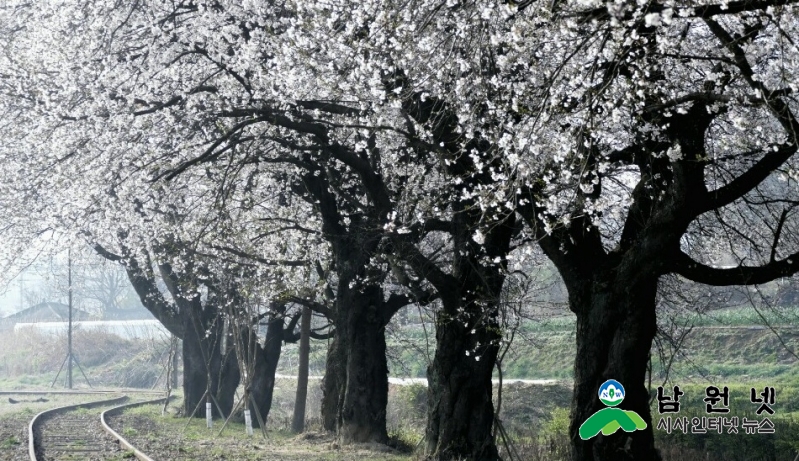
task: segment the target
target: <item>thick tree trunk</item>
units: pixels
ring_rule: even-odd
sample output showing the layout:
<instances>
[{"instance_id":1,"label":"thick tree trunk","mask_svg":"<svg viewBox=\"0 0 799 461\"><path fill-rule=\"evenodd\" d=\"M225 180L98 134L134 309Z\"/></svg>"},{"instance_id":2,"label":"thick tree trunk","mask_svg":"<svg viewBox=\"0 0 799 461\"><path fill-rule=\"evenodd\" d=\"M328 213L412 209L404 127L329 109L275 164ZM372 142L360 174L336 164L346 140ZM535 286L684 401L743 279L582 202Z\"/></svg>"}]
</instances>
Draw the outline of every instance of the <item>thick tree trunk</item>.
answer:
<instances>
[{"instance_id":1,"label":"thick tree trunk","mask_svg":"<svg viewBox=\"0 0 799 461\"><path fill-rule=\"evenodd\" d=\"M644 384L649 354L656 331L656 305L657 277L640 278L635 282L617 272L610 271L603 274L589 288L588 283L581 288L570 287L571 308L577 313L577 344L574 386L571 415L570 435L574 461L653 461L661 459L654 447L652 420L649 408L649 393ZM609 436L599 435L588 440L581 440L578 430L581 424L597 411L605 407L598 399L598 388L608 379L615 379L625 387L626 395L619 408L634 411L648 424L646 429L628 433L620 430Z\"/></svg>"},{"instance_id":2,"label":"thick tree trunk","mask_svg":"<svg viewBox=\"0 0 799 461\"><path fill-rule=\"evenodd\" d=\"M216 390L215 397L222 411L221 417L225 417L229 415L233 409L236 390L240 382L240 372L235 352L231 347L224 354L220 353L220 348L215 348L214 361L212 367L212 389L215 384Z\"/></svg>"},{"instance_id":3,"label":"thick tree trunk","mask_svg":"<svg viewBox=\"0 0 799 461\"><path fill-rule=\"evenodd\" d=\"M151 260L148 255L143 266L133 257L124 258L124 265L130 281L144 306L175 336L182 340L184 402L183 412L187 416L202 416L205 411L203 397L209 389L224 414L220 414L217 405L212 405L215 417L227 416L232 410L235 392L240 380L240 372L235 354L229 346L223 352L221 347L225 333L215 306L203 302L198 294L198 285L191 270L184 273L175 273L170 264L164 263L157 265L162 277L175 303L168 303L156 284ZM96 245L96 251L109 260L118 261L123 259Z\"/></svg>"},{"instance_id":4,"label":"thick tree trunk","mask_svg":"<svg viewBox=\"0 0 799 461\"><path fill-rule=\"evenodd\" d=\"M223 413L219 415L218 409L213 405L214 417L226 417L232 410L235 391L240 379L238 364L234 353L230 349L223 354L221 350L221 337L223 333L220 322L203 322L203 326L209 325L207 332L205 328L195 328L192 324L191 319L187 319L188 324L185 331L182 350L184 363L183 372L184 406L184 415L189 416L196 410L195 416L202 417L205 412L205 406L200 404L205 402L201 400L208 389L216 400ZM195 315L204 315L201 311Z\"/></svg>"},{"instance_id":5,"label":"thick tree trunk","mask_svg":"<svg viewBox=\"0 0 799 461\"><path fill-rule=\"evenodd\" d=\"M491 314L488 308L471 313L472 318L464 319L465 314L447 310L445 301L445 313L440 313L436 332L437 346L433 362L428 369L428 399L427 452L437 461L467 459L477 461L493 461L500 458L492 434L494 411L492 399L492 373L498 350L498 342L501 337L495 314Z\"/></svg>"},{"instance_id":6,"label":"thick tree trunk","mask_svg":"<svg viewBox=\"0 0 799 461\"><path fill-rule=\"evenodd\" d=\"M335 328L334 338L328 351L327 364L323 388L322 415L325 429L336 429L343 443L358 442L384 442L388 440L385 420L388 386L388 374L385 350L384 328L393 312L389 312L383 294L382 283L387 274L370 263L378 252L386 219L385 214L378 211L370 204L368 213L350 208L347 203L341 210L329 180L338 183L339 177L319 175L309 170L302 178L305 193L312 195L317 202L323 220L322 233L331 244L338 283L332 315ZM382 180L374 176L372 185Z\"/></svg>"},{"instance_id":7,"label":"thick tree trunk","mask_svg":"<svg viewBox=\"0 0 799 461\"><path fill-rule=\"evenodd\" d=\"M479 218L472 209L463 209L454 219L456 230L453 241L455 257L449 283L437 283L437 288L443 307L436 320L436 333L437 345L434 359L428 370L428 418L426 434L427 452L432 459L443 461L467 459L473 461L494 461L500 459L493 435L494 414L492 376L499 349L502 333L498 320L498 310L506 269L503 262L509 250L510 239L515 232L515 219L512 215L492 226L481 246L471 238Z\"/></svg>"},{"instance_id":8,"label":"thick tree trunk","mask_svg":"<svg viewBox=\"0 0 799 461\"><path fill-rule=\"evenodd\" d=\"M322 418L325 429L337 432L342 443L386 443L388 439L386 424L386 409L388 397L388 369L386 356L385 327L387 320L385 316L386 307L381 286L362 286L352 290L345 278L340 282L336 300L337 312L335 333L328 351L325 377L323 383Z\"/></svg>"},{"instance_id":9,"label":"thick tree trunk","mask_svg":"<svg viewBox=\"0 0 799 461\"><path fill-rule=\"evenodd\" d=\"M311 310L307 307L303 307L300 329L299 362L298 369L297 386L292 424L292 432L297 433L302 433L305 426L306 406L309 371L310 339L311 327Z\"/></svg>"},{"instance_id":10,"label":"thick tree trunk","mask_svg":"<svg viewBox=\"0 0 799 461\"><path fill-rule=\"evenodd\" d=\"M386 424L386 410L388 394L388 369L386 355L384 308L382 287L372 285L355 290L340 286L339 292L342 297L340 305L349 306L340 316L336 331L342 343L345 354L345 366L346 380L341 391L338 431L342 443L362 443L369 442L386 443L388 439Z\"/></svg>"},{"instance_id":11,"label":"thick tree trunk","mask_svg":"<svg viewBox=\"0 0 799 461\"><path fill-rule=\"evenodd\" d=\"M183 369L183 382L184 402L183 413L187 416L199 416L204 414L204 408L199 408L208 386L208 377L205 359L201 351L199 342L195 334L189 334L184 336L182 343Z\"/></svg>"},{"instance_id":12,"label":"thick tree trunk","mask_svg":"<svg viewBox=\"0 0 799 461\"><path fill-rule=\"evenodd\" d=\"M276 309L276 314L271 316L268 323L266 339L263 346L257 345L255 349L255 361L252 380L250 387L250 392L257 406L258 413L266 424L271 407L275 381L275 376L282 348L284 327L283 314L286 308ZM259 424L254 415L253 425L258 428Z\"/></svg>"}]
</instances>

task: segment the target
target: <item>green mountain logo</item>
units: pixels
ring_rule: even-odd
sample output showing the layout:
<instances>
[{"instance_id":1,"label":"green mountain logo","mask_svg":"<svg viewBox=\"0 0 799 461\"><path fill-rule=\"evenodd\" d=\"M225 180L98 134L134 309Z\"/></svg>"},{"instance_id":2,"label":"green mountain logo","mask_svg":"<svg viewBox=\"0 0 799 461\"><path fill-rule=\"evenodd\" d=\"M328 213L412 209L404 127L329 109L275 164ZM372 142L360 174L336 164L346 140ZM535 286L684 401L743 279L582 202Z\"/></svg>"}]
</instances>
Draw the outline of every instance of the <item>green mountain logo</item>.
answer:
<instances>
[{"instance_id":1,"label":"green mountain logo","mask_svg":"<svg viewBox=\"0 0 799 461\"><path fill-rule=\"evenodd\" d=\"M646 429L647 424L636 412L612 408L620 404L625 396L624 388L618 381L611 379L601 385L598 394L600 401L609 408L601 409L588 418L579 428L579 434L582 440L587 440L601 433L606 436L614 433L619 429L629 432Z\"/></svg>"}]
</instances>

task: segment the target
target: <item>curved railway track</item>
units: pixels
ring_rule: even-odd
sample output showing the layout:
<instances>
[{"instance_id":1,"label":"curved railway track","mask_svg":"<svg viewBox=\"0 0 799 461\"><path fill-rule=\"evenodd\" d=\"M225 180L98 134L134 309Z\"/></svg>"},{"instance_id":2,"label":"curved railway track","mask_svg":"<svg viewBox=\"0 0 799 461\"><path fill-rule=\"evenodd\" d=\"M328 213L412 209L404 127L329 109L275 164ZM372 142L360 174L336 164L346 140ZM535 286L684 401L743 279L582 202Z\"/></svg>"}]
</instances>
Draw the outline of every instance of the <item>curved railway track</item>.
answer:
<instances>
[{"instance_id":1,"label":"curved railway track","mask_svg":"<svg viewBox=\"0 0 799 461\"><path fill-rule=\"evenodd\" d=\"M28 450L31 461L87 461L130 458L131 455L143 461L152 461L149 457L137 450L120 435L111 429L106 421L106 416L134 406L163 402L164 398L119 405L128 399L127 395L115 398L102 400L50 409L37 414L31 421L28 428Z\"/></svg>"},{"instance_id":2,"label":"curved railway track","mask_svg":"<svg viewBox=\"0 0 799 461\"><path fill-rule=\"evenodd\" d=\"M115 407L105 411L100 416L100 420L104 430L118 441L120 446L126 449L141 461L153 461L151 458L136 448L129 442L119 434L111 428L107 420L107 417L121 412L126 409L138 406L153 404L160 404L165 402L166 398L157 399L132 403Z\"/></svg>"}]
</instances>

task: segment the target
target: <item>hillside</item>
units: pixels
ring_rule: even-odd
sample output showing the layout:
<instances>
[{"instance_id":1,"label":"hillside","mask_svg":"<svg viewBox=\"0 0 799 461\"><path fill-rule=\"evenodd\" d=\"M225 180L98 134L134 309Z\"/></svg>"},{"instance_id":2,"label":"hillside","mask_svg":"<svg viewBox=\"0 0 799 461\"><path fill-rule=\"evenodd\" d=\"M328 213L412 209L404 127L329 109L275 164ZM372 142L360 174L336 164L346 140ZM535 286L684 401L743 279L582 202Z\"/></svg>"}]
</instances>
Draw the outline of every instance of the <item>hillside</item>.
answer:
<instances>
[{"instance_id":1,"label":"hillside","mask_svg":"<svg viewBox=\"0 0 799 461\"><path fill-rule=\"evenodd\" d=\"M660 334L652 350L653 383L665 379L667 367L672 380L703 382L721 380L740 382L749 378L799 382L799 359L795 355L799 348L799 323L795 309L764 315L773 328L766 326L756 313L749 309L725 309L706 316L679 319L679 325L695 325L672 333L680 347L676 350L673 341ZM519 330L502 364L504 379L571 379L573 372L575 329L573 317L563 316L540 322L525 322ZM390 372L392 376L424 378L428 357L433 355L435 345L432 333L426 338L421 325L409 325L391 329L388 336ZM296 374L297 345L285 345L279 371L282 374ZM324 373L325 343L314 341L312 345L311 375L320 375ZM427 332L431 333L431 326L427 325Z\"/></svg>"}]
</instances>

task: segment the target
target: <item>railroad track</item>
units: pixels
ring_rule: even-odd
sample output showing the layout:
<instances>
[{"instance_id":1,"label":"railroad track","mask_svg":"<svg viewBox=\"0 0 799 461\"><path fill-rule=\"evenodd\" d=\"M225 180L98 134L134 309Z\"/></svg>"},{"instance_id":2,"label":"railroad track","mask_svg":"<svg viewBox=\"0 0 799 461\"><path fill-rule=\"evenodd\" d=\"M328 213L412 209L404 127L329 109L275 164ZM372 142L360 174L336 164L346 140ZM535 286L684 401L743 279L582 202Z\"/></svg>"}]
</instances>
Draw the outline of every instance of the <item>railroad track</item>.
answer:
<instances>
[{"instance_id":1,"label":"railroad track","mask_svg":"<svg viewBox=\"0 0 799 461\"><path fill-rule=\"evenodd\" d=\"M149 457L137 450L120 435L111 429L106 421L106 414L119 412L126 408L141 405L163 402L163 398L124 405L119 405L129 399L125 396L56 408L39 413L29 423L29 453L31 461L87 461L117 459L127 459L133 456L144 461L152 461Z\"/></svg>"}]
</instances>

